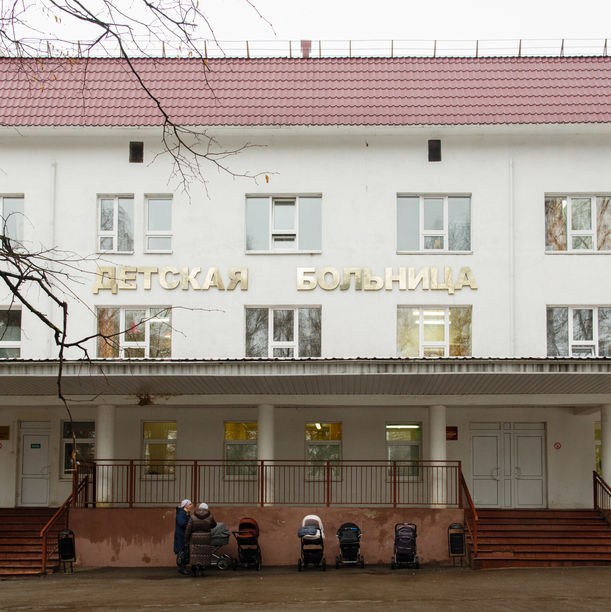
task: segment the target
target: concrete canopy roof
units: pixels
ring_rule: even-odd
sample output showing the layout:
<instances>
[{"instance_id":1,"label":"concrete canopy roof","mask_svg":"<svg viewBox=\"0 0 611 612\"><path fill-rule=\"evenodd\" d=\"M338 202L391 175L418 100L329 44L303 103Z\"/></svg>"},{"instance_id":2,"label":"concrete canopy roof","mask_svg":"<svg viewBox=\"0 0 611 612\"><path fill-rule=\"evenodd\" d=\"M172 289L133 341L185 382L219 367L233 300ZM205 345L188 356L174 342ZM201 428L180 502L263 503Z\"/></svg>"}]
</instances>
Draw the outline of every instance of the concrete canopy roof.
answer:
<instances>
[{"instance_id":1,"label":"concrete canopy roof","mask_svg":"<svg viewBox=\"0 0 611 612\"><path fill-rule=\"evenodd\" d=\"M483 403L506 404L514 401L524 404L592 405L611 402L611 358L449 358L410 359L391 358L385 359L225 360L204 361L190 360L104 360L63 362L63 393L69 397L89 398L97 404L123 397L122 403L187 404L197 402L202 404L235 402L253 404L266 402L281 403L360 403L389 404L443 402L449 404ZM56 400L58 364L56 360L0 360L0 401L5 405L30 400Z\"/></svg>"}]
</instances>

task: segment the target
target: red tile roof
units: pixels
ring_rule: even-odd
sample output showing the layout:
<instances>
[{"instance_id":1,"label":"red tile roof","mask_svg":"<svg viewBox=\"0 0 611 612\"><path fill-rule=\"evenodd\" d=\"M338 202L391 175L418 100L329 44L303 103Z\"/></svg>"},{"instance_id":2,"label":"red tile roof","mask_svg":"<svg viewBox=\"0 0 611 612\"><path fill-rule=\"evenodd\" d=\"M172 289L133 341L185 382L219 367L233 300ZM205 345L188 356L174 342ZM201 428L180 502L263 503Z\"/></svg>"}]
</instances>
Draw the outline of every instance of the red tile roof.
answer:
<instances>
[{"instance_id":1,"label":"red tile roof","mask_svg":"<svg viewBox=\"0 0 611 612\"><path fill-rule=\"evenodd\" d=\"M147 87L158 97L174 122L186 125L211 126L299 126L360 125L381 126L606 123L611 122L611 57L514 58L427 58L209 59L206 72L196 59L139 59L133 61ZM52 59L32 60L23 64L14 59L0 58L0 125L25 126L159 126L163 119L154 102L147 97L121 59L64 60Z\"/></svg>"}]
</instances>

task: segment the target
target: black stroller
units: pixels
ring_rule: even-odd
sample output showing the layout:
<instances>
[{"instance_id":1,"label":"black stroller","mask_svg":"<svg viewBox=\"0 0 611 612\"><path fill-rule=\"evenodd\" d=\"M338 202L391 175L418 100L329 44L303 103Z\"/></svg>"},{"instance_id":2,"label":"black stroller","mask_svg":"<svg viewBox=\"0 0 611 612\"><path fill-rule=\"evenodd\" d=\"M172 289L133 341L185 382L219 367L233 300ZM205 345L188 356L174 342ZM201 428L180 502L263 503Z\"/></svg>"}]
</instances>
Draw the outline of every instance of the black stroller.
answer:
<instances>
[{"instance_id":1,"label":"black stroller","mask_svg":"<svg viewBox=\"0 0 611 612\"><path fill-rule=\"evenodd\" d=\"M348 522L341 525L337 532L340 550L340 555L336 557L335 565L337 570L342 565L360 565L361 569L365 567L364 557L360 553L360 546L361 530L356 524Z\"/></svg>"},{"instance_id":2,"label":"black stroller","mask_svg":"<svg viewBox=\"0 0 611 612\"><path fill-rule=\"evenodd\" d=\"M226 523L219 522L211 531L211 543L212 549L210 563L210 567L215 567L220 570L224 570L228 569L234 565L234 561L230 555L218 552L220 548L228 544L230 535L230 533L225 524Z\"/></svg>"},{"instance_id":3,"label":"black stroller","mask_svg":"<svg viewBox=\"0 0 611 612\"><path fill-rule=\"evenodd\" d=\"M239 564L245 567L254 566L258 572L262 567L262 559L261 550L258 543L259 529L256 519L245 517L239 521L238 531L233 532L238 548L238 558L234 563L234 569L237 569Z\"/></svg>"},{"instance_id":4,"label":"black stroller","mask_svg":"<svg viewBox=\"0 0 611 612\"><path fill-rule=\"evenodd\" d=\"M414 523L397 523L395 527L394 550L391 564L391 568L395 569L403 566L415 569L419 569L420 566L416 548L417 528Z\"/></svg>"},{"instance_id":5,"label":"black stroller","mask_svg":"<svg viewBox=\"0 0 611 612\"><path fill-rule=\"evenodd\" d=\"M324 557L324 532L321 519L315 515L306 515L302 522L302 526L297 533L301 543L301 556L298 562L298 572L310 565L316 567L320 567L324 572L326 569L326 561Z\"/></svg>"}]
</instances>

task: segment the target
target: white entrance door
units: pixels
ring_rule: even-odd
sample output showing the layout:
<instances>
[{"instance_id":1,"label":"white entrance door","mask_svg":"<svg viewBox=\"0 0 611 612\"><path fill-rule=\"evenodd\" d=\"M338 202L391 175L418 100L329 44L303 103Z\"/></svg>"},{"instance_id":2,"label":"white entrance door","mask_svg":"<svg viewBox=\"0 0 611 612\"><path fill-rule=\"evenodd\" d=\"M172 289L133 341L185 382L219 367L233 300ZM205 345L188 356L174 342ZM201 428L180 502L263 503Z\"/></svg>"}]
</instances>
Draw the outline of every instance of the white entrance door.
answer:
<instances>
[{"instance_id":1,"label":"white entrance door","mask_svg":"<svg viewBox=\"0 0 611 612\"><path fill-rule=\"evenodd\" d=\"M31 423L22 423L21 430L21 460L20 465L21 469L20 506L47 506L49 499L49 471L50 467L49 456L49 432L47 428L36 427Z\"/></svg>"},{"instance_id":2,"label":"white entrance door","mask_svg":"<svg viewBox=\"0 0 611 612\"><path fill-rule=\"evenodd\" d=\"M545 444L545 425L541 423L471 423L472 476L472 492L475 505L479 507L536 508L546 507Z\"/></svg>"}]
</instances>

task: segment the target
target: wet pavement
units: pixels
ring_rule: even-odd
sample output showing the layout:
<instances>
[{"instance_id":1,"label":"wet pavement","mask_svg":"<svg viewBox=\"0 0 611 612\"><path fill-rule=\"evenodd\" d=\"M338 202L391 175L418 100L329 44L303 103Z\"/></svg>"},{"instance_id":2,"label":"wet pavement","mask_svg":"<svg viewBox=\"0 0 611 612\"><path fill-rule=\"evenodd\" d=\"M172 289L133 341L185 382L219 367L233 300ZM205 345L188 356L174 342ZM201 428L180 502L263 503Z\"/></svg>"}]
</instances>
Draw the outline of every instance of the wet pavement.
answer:
<instances>
[{"instance_id":1,"label":"wet pavement","mask_svg":"<svg viewBox=\"0 0 611 612\"><path fill-rule=\"evenodd\" d=\"M125 568L77 569L73 575L60 573L41 578L13 578L0 581L0 610L23 611L192 610L220 611L241 610L397 610L423 611L442 610L521 611L546 610L599 611L611 609L611 567L528 568L475 571L458 567L424 567L419 570L403 569L394 571L386 566L364 568L345 567L338 570L330 568L325 572L312 568L298 574L295 568L264 568L260 573L253 570L224 571L210 570L203 579L180 576L174 568Z\"/></svg>"}]
</instances>

